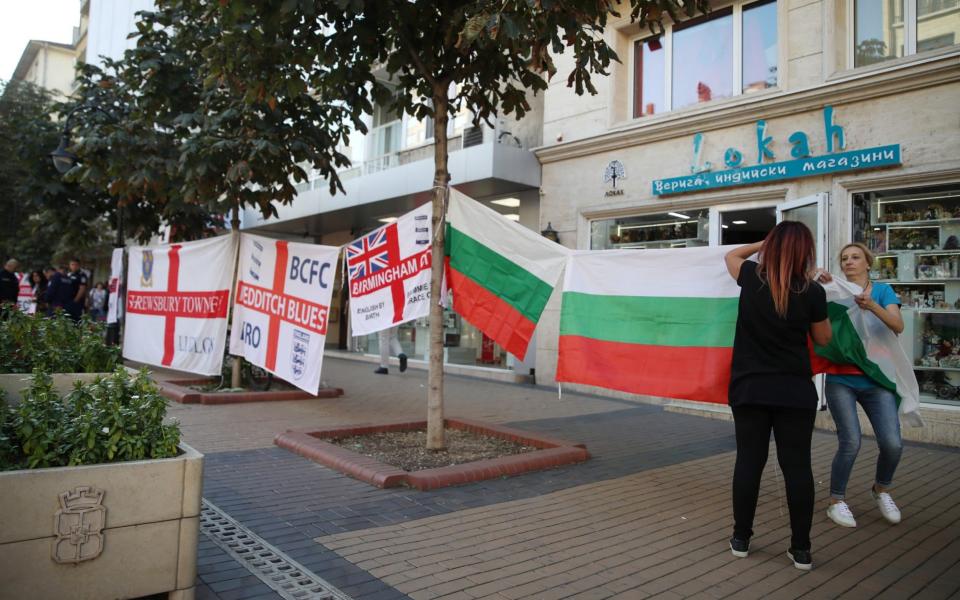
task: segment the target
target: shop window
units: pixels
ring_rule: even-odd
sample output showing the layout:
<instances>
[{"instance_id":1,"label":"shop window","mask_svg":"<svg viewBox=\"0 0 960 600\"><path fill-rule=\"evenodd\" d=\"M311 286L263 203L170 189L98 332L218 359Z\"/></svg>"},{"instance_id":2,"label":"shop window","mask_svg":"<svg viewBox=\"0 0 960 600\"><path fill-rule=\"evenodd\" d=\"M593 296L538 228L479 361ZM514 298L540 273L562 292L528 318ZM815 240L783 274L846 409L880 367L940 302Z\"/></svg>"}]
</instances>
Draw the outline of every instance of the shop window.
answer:
<instances>
[{"instance_id":1,"label":"shop window","mask_svg":"<svg viewBox=\"0 0 960 600\"><path fill-rule=\"evenodd\" d=\"M925 400L960 404L960 184L853 194L853 240L866 244L877 256L870 273L872 279L890 283L900 298L905 327L900 339L907 356L912 362ZM834 256L830 269L839 270Z\"/></svg>"},{"instance_id":2,"label":"shop window","mask_svg":"<svg viewBox=\"0 0 960 600\"><path fill-rule=\"evenodd\" d=\"M608 219L599 219L591 222L591 249L633 249L676 248L700 246L707 246L709 240L708 231L709 215L707 209L698 209L694 211L679 210L675 212L650 214Z\"/></svg>"},{"instance_id":3,"label":"shop window","mask_svg":"<svg viewBox=\"0 0 960 600\"><path fill-rule=\"evenodd\" d=\"M960 42L960 0L848 0L852 2L854 18L853 45L853 67L861 67L900 57L951 46Z\"/></svg>"},{"instance_id":4,"label":"shop window","mask_svg":"<svg viewBox=\"0 0 960 600\"><path fill-rule=\"evenodd\" d=\"M715 10L708 15L666 27L663 35L636 40L633 49L633 116L637 118L714 100L763 90L777 85L777 3L772 0L750 3L739 3L729 7Z\"/></svg>"}]
</instances>

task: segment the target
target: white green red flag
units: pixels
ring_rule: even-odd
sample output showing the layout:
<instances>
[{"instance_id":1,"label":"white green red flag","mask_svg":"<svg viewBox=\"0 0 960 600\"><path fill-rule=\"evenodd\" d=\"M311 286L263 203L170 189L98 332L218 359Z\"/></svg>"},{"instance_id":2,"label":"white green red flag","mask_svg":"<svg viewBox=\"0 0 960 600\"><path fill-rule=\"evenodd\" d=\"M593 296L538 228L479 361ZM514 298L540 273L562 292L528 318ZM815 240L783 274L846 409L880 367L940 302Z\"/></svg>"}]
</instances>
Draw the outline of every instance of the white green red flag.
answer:
<instances>
[{"instance_id":1,"label":"white green red flag","mask_svg":"<svg viewBox=\"0 0 960 600\"><path fill-rule=\"evenodd\" d=\"M315 396L319 389L321 368L339 247L289 242L248 234L241 234L238 278L230 340L230 353L240 356Z\"/></svg>"},{"instance_id":2,"label":"white green red flag","mask_svg":"<svg viewBox=\"0 0 960 600\"><path fill-rule=\"evenodd\" d=\"M429 314L430 302L432 231L432 208L429 202L400 217L394 222L381 227L347 245L345 255L350 297L351 330L354 336L370 334Z\"/></svg>"},{"instance_id":3,"label":"white green red flag","mask_svg":"<svg viewBox=\"0 0 960 600\"><path fill-rule=\"evenodd\" d=\"M206 375L220 375L226 341L227 317L235 265L238 233L208 239L156 247L133 247L129 249L123 352L124 358L148 364Z\"/></svg>"},{"instance_id":4,"label":"white green red flag","mask_svg":"<svg viewBox=\"0 0 960 600\"><path fill-rule=\"evenodd\" d=\"M566 270L562 301L557 380L647 395L726 404L740 288L728 273L723 258L731 247L705 247L699 248L652 250L581 251L572 253ZM919 390L912 368L896 337L877 317L857 307L852 297L861 291L858 286L836 279L825 287L834 340L826 347L817 347L812 366L815 374L835 370L830 362L855 365L880 385L895 392L905 423L920 425L918 413Z\"/></svg>"},{"instance_id":5,"label":"white green red flag","mask_svg":"<svg viewBox=\"0 0 960 600\"><path fill-rule=\"evenodd\" d=\"M859 308L854 300L854 296L862 292L860 286L835 277L830 283L824 284L833 334L830 345L816 347L813 362L814 371L828 373L836 371L836 365L855 365L875 382L897 395L899 411L905 423L911 426L923 426L922 421L917 411L919 404L919 386L909 360L899 343L897 336L874 314Z\"/></svg>"},{"instance_id":6,"label":"white green red flag","mask_svg":"<svg viewBox=\"0 0 960 600\"><path fill-rule=\"evenodd\" d=\"M703 247L678 250L646 250L578 251L570 256L564 279L560 329L557 380L640 394L726 404L740 287L726 272L723 258L730 248Z\"/></svg>"},{"instance_id":7,"label":"white green red flag","mask_svg":"<svg viewBox=\"0 0 960 600\"><path fill-rule=\"evenodd\" d=\"M569 250L512 221L451 188L446 241L447 267L447 285L453 295L453 309L469 322L512 354L523 360L538 321L548 300L562 273Z\"/></svg>"}]
</instances>

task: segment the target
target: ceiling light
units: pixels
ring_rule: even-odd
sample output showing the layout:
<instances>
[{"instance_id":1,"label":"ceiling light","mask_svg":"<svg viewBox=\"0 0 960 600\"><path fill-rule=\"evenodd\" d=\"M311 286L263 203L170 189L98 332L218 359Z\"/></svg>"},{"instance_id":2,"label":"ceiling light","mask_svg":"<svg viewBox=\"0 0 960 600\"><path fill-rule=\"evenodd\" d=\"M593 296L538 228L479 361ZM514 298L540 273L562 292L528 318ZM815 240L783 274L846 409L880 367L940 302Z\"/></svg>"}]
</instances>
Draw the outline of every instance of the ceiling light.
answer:
<instances>
[{"instance_id":1,"label":"ceiling light","mask_svg":"<svg viewBox=\"0 0 960 600\"><path fill-rule=\"evenodd\" d=\"M519 222L520 218L519 214L514 213L512 214L506 214L502 216L504 216L508 219L515 222Z\"/></svg>"},{"instance_id":2,"label":"ceiling light","mask_svg":"<svg viewBox=\"0 0 960 600\"><path fill-rule=\"evenodd\" d=\"M382 218L378 219L379 222L384 223L392 223L398 221L397 217L384 217L386 218Z\"/></svg>"},{"instance_id":3,"label":"ceiling light","mask_svg":"<svg viewBox=\"0 0 960 600\"><path fill-rule=\"evenodd\" d=\"M516 208L520 206L520 199L510 197L491 201L492 204L496 204L502 206L512 208Z\"/></svg>"},{"instance_id":4,"label":"ceiling light","mask_svg":"<svg viewBox=\"0 0 960 600\"><path fill-rule=\"evenodd\" d=\"M722 228L725 229L729 228L729 226L725 224L724 225L723 223Z\"/></svg>"},{"instance_id":5,"label":"ceiling light","mask_svg":"<svg viewBox=\"0 0 960 600\"><path fill-rule=\"evenodd\" d=\"M689 216L681 213L671 212L666 213L669 215L678 218L687 219L691 218Z\"/></svg>"},{"instance_id":6,"label":"ceiling light","mask_svg":"<svg viewBox=\"0 0 960 600\"><path fill-rule=\"evenodd\" d=\"M743 220L736 220L732 221L732 224L737 225L743 225L747 224L747 222Z\"/></svg>"}]
</instances>

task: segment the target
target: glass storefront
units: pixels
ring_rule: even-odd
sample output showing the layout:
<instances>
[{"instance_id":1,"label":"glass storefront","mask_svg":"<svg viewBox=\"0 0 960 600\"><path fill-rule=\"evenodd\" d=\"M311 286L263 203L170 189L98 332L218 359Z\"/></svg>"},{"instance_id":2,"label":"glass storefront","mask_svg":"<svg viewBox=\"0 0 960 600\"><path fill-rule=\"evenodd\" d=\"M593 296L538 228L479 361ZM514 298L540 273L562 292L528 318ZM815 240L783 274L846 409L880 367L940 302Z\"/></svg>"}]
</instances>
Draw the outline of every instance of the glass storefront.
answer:
<instances>
[{"instance_id":1,"label":"glass storefront","mask_svg":"<svg viewBox=\"0 0 960 600\"><path fill-rule=\"evenodd\" d=\"M853 194L853 240L866 244L877 255L870 278L891 284L901 299L905 329L901 337L901 343L908 357L913 363L924 401L960 404L960 184L946 185ZM835 257L831 262L831 268L836 269Z\"/></svg>"},{"instance_id":2,"label":"glass storefront","mask_svg":"<svg viewBox=\"0 0 960 600\"><path fill-rule=\"evenodd\" d=\"M445 328L444 346L445 362L449 364L498 368L507 368L511 366L507 352L492 340L451 310L444 310ZM399 325L397 336L404 352L410 359L428 361L429 345L429 321L426 317ZM353 339L353 350L368 355L379 355L379 343L378 334L372 334Z\"/></svg>"}]
</instances>

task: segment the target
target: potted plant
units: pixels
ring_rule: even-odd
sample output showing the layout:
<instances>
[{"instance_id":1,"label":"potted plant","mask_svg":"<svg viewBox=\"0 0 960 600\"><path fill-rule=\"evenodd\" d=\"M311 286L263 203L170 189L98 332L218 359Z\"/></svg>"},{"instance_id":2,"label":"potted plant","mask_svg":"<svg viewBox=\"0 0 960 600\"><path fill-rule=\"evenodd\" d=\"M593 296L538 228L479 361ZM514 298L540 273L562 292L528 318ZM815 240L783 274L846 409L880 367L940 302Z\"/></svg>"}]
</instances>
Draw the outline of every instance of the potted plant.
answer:
<instances>
[{"instance_id":1,"label":"potted plant","mask_svg":"<svg viewBox=\"0 0 960 600\"><path fill-rule=\"evenodd\" d=\"M19 400L20 392L30 384L30 374L37 368L51 375L54 388L62 393L69 391L77 380L92 381L99 375L112 372L120 362L119 348L105 345L105 324L84 318L78 324L60 312L50 318L14 312L0 323L0 390L6 391L8 402L15 405Z\"/></svg>"},{"instance_id":2,"label":"potted plant","mask_svg":"<svg viewBox=\"0 0 960 600\"><path fill-rule=\"evenodd\" d=\"M193 598L201 497L202 455L180 441L179 425L165 422L166 403L145 370L135 375L120 367L112 373L89 382L77 382L67 395L57 393L50 375L37 369L18 406L0 405L0 565L0 598L125 598L165 593L177 600Z\"/></svg>"}]
</instances>

